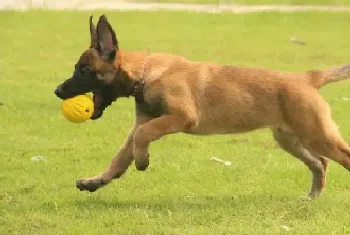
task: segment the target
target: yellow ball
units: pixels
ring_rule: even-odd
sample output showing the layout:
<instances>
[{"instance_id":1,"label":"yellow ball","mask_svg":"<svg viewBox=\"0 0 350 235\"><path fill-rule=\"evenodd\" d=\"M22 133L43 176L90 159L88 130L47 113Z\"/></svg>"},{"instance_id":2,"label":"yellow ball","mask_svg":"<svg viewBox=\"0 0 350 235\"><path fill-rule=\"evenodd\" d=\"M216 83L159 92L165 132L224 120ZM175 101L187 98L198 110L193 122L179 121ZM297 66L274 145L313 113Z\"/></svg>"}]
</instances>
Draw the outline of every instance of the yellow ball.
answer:
<instances>
[{"instance_id":1,"label":"yellow ball","mask_svg":"<svg viewBox=\"0 0 350 235\"><path fill-rule=\"evenodd\" d=\"M89 96L85 94L83 95L79 95L69 99L64 100L62 104L62 113L65 118L69 121L75 123L81 123L86 121L90 119L90 118L93 114L94 110L94 104L90 96Z\"/></svg>"}]
</instances>

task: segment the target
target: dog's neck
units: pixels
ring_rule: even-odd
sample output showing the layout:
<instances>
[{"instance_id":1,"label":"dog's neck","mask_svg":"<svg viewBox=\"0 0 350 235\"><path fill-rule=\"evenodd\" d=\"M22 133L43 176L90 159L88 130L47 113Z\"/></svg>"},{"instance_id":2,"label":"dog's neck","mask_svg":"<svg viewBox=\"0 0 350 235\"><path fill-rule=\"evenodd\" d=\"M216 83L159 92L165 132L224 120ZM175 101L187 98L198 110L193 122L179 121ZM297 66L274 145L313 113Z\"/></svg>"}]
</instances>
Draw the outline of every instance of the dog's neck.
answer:
<instances>
[{"instance_id":1,"label":"dog's neck","mask_svg":"<svg viewBox=\"0 0 350 235\"><path fill-rule=\"evenodd\" d=\"M122 97L126 97L133 96L137 102L142 102L143 100L144 76L146 63L146 59L149 53L142 51L118 51L116 61L116 65L119 69L118 70L117 78L115 84L116 92Z\"/></svg>"},{"instance_id":2,"label":"dog's neck","mask_svg":"<svg viewBox=\"0 0 350 235\"><path fill-rule=\"evenodd\" d=\"M129 79L132 80L139 80L143 78L145 66L145 59L147 58L148 54L147 52L143 51L127 51L119 50L117 54L117 58L116 60L117 66L127 73Z\"/></svg>"}]
</instances>

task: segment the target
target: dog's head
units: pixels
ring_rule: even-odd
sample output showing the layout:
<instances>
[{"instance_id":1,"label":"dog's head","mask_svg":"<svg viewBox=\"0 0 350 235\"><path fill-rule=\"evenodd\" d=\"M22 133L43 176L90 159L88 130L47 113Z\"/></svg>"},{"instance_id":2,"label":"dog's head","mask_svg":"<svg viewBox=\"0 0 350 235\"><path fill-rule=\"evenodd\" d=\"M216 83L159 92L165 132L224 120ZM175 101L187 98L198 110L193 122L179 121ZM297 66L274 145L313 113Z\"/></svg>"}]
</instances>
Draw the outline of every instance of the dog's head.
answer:
<instances>
[{"instance_id":1,"label":"dog's head","mask_svg":"<svg viewBox=\"0 0 350 235\"><path fill-rule=\"evenodd\" d=\"M123 86L123 71L120 70L117 62L118 48L118 42L114 31L104 15L99 18L96 28L92 21L92 16L90 16L89 25L90 23L91 44L89 48L83 52L75 66L72 76L57 87L54 93L60 98L64 100L78 95L90 92L93 92L94 109L94 113L91 119L96 119L102 116L104 110L107 107L120 96L127 96L126 91Z\"/></svg>"}]
</instances>

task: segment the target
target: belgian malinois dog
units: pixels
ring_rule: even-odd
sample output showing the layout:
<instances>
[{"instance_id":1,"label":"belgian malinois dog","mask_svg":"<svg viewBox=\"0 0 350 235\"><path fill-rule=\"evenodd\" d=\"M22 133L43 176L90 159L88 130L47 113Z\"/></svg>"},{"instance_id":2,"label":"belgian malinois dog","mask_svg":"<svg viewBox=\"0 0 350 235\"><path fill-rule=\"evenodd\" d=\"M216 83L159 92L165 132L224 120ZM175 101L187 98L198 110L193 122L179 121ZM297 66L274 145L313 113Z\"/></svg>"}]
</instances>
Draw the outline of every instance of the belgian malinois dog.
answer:
<instances>
[{"instance_id":1,"label":"belgian malinois dog","mask_svg":"<svg viewBox=\"0 0 350 235\"><path fill-rule=\"evenodd\" d=\"M107 107L119 97L135 97L135 121L123 145L104 172L94 177L81 179L76 182L76 188L92 192L108 184L114 179L121 177L134 160L137 170L143 171L147 169L149 162L148 148L151 142L169 134L181 132L196 135L225 134L246 132L262 128L270 128L279 146L291 155L301 160L312 171L312 184L308 197L313 198L319 196L325 185L328 159L334 160L350 171L350 149L338 130L338 127L332 119L329 106L319 94L318 89L327 84L350 78L350 64L344 66L322 70L315 70L299 73L290 73L257 68L223 66L208 62L192 62L181 56L162 53L149 53L141 51L126 51L119 49L116 35L106 17L101 15L95 28L90 15L91 46L83 52L75 66L74 74L55 89L55 93L61 100L92 91L95 110L92 119L100 118Z\"/></svg>"}]
</instances>

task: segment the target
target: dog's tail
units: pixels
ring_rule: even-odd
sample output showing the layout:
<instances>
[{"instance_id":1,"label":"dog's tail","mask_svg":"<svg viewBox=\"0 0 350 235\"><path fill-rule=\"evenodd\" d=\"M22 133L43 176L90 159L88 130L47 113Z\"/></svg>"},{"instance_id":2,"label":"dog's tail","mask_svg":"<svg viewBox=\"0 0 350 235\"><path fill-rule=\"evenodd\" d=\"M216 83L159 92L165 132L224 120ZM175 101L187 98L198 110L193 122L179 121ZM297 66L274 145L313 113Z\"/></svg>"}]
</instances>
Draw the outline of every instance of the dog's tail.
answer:
<instances>
[{"instance_id":1,"label":"dog's tail","mask_svg":"<svg viewBox=\"0 0 350 235\"><path fill-rule=\"evenodd\" d=\"M348 64L341 67L332 68L324 70L312 70L308 72L307 73L307 77L312 86L313 86L318 89L328 84L329 83L337 82L343 80L350 79L350 64Z\"/></svg>"}]
</instances>

